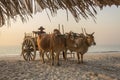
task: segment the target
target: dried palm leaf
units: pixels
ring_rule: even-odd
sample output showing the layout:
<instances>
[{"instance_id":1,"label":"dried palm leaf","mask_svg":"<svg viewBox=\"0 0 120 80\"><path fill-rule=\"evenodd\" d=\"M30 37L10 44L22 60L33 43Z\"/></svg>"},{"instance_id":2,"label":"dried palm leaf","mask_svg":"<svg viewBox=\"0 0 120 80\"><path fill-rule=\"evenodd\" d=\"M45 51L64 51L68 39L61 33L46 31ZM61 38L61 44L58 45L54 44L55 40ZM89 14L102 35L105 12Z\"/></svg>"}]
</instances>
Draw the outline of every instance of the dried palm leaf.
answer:
<instances>
[{"instance_id":1,"label":"dried palm leaf","mask_svg":"<svg viewBox=\"0 0 120 80\"><path fill-rule=\"evenodd\" d=\"M101 9L106 6L110 6L114 5L119 6L120 4L120 0L0 0L0 26L4 25L5 23L6 25L6 20L10 21L8 20L11 18L16 20L16 17L14 17L18 15L22 18L21 19L23 22L27 20L29 15L30 16L32 17L33 11L33 7L35 12L35 13L41 11L43 11L45 9L49 9L52 15L53 16L55 16L53 15L58 13L56 12L60 9L66 10L67 18L68 20L68 11L72 14L76 21L79 21L81 17L81 16L86 19L87 19L91 16L94 20L95 18L96 13L97 15L96 7L99 7ZM33 6L33 2L35 3ZM47 14L48 16L48 13Z\"/></svg>"}]
</instances>

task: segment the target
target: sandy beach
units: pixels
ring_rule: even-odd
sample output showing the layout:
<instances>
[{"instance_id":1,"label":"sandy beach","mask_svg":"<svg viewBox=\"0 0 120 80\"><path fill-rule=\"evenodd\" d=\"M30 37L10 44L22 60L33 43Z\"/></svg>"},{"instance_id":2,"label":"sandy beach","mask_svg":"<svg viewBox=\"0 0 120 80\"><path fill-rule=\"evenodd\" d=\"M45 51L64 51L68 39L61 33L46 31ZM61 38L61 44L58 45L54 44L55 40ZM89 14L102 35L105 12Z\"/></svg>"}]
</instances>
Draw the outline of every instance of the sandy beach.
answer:
<instances>
[{"instance_id":1,"label":"sandy beach","mask_svg":"<svg viewBox=\"0 0 120 80\"><path fill-rule=\"evenodd\" d=\"M22 57L20 55L12 56L4 56L0 57L0 80L120 80L120 53L86 53L84 56L84 64L77 64L77 59L75 58L71 58L69 57L67 62L66 62L62 59L60 59L60 66L50 66L50 62L46 59L45 61L47 62L44 64L42 64L38 58L34 61L29 61L31 62L24 61Z\"/></svg>"}]
</instances>

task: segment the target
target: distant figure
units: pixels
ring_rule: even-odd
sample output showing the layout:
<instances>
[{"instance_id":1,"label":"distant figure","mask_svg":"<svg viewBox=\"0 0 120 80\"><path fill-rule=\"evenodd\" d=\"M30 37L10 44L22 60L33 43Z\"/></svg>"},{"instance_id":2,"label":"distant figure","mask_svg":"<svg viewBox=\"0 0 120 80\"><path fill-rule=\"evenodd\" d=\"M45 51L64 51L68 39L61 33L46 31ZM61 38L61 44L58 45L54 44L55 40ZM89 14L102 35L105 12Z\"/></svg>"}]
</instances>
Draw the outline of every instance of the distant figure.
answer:
<instances>
[{"instance_id":1,"label":"distant figure","mask_svg":"<svg viewBox=\"0 0 120 80\"><path fill-rule=\"evenodd\" d=\"M46 29L41 26L40 25L40 28L39 29L38 27L39 32L38 30L38 35L40 35L47 32L43 31L44 30Z\"/></svg>"}]
</instances>

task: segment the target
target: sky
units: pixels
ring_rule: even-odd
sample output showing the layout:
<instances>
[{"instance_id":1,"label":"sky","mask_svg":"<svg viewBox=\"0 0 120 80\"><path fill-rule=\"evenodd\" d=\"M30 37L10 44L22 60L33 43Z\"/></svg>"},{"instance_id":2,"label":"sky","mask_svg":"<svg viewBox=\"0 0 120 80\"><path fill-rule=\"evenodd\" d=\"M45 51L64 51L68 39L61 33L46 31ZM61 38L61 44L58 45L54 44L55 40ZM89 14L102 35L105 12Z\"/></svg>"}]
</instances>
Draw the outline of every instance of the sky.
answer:
<instances>
[{"instance_id":1,"label":"sky","mask_svg":"<svg viewBox=\"0 0 120 80\"><path fill-rule=\"evenodd\" d=\"M116 6L108 7L103 8L103 10L97 9L98 13L96 16L96 24L90 16L90 18L86 20L82 18L81 19L78 24L76 22L71 14L69 12L69 19L67 22L66 12L62 10L59 10L57 15L54 16L56 17L52 17L49 13L51 21L51 23L45 11L41 12L42 13L37 13L33 15L33 18L29 18L29 20L28 21L24 23L18 18L17 21L11 21L11 22L10 26L6 25L2 27L0 27L0 46L6 46L21 45L23 41L24 37L24 33L31 33L33 31L37 31L40 26L42 26L44 27L46 32L48 33L53 31L53 29L58 28L58 24L64 25L64 28L65 32L73 31L74 32L81 33L81 27L86 28L87 33L90 33L95 32L94 37L95 35L95 40L98 46L99 45L120 45L120 7L117 8Z\"/></svg>"}]
</instances>

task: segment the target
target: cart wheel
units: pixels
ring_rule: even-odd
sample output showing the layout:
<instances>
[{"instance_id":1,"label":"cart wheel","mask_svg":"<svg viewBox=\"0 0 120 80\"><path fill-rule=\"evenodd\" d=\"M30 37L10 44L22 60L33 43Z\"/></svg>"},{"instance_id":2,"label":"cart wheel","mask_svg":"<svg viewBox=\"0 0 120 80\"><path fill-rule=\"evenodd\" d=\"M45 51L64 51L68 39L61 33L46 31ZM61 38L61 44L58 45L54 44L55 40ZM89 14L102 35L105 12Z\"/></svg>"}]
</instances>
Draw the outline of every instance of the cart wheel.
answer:
<instances>
[{"instance_id":1,"label":"cart wheel","mask_svg":"<svg viewBox=\"0 0 120 80\"><path fill-rule=\"evenodd\" d=\"M22 53L24 60L29 61L30 61L33 60L31 61L35 60L36 54L36 47L33 39L31 38L25 38L23 43L22 46Z\"/></svg>"}]
</instances>

